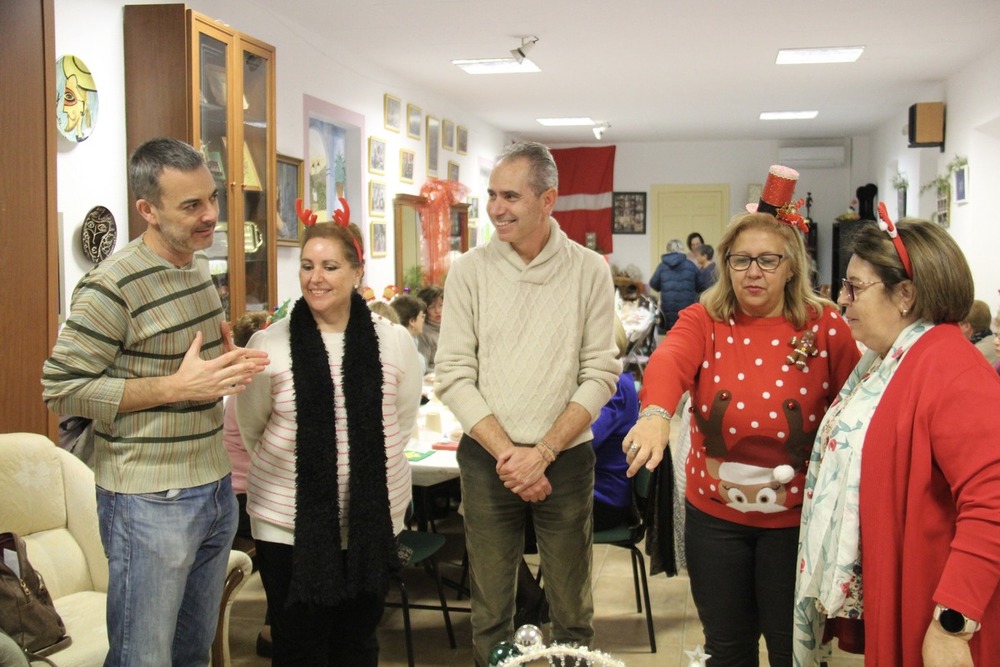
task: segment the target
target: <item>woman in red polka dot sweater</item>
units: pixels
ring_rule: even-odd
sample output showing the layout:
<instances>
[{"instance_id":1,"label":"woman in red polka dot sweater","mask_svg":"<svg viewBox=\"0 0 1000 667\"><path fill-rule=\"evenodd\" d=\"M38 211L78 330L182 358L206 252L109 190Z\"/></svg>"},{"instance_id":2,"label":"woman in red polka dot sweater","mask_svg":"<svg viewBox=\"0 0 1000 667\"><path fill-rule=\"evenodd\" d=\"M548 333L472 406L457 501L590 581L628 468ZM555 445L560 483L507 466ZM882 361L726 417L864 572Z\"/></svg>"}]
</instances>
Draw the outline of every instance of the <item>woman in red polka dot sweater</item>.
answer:
<instances>
[{"instance_id":1,"label":"woman in red polka dot sweater","mask_svg":"<svg viewBox=\"0 0 1000 667\"><path fill-rule=\"evenodd\" d=\"M651 469L659 464L670 433L669 413L687 390L692 394L691 451L684 463L687 482L685 543L688 574L713 665L757 665L759 636L764 633L771 665L790 665L796 553L805 468L820 421L860 357L849 328L831 302L819 299L810 289L807 256L799 228L782 219L789 209L774 205L770 212L750 213L731 224L719 246L721 277L698 303L682 311L676 325L654 353L645 374L640 419L624 441L632 475L643 465Z\"/></svg>"}]
</instances>

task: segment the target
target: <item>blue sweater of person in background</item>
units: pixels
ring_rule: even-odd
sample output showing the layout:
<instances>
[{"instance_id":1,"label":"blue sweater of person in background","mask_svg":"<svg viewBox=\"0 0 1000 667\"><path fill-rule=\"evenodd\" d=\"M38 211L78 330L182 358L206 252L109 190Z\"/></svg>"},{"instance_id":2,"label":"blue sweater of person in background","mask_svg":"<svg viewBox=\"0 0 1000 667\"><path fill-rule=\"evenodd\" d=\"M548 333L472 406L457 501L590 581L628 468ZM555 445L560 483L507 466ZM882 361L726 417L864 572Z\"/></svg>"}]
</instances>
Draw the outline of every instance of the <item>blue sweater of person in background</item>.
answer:
<instances>
[{"instance_id":1,"label":"blue sweater of person in background","mask_svg":"<svg viewBox=\"0 0 1000 667\"><path fill-rule=\"evenodd\" d=\"M639 401L632 373L622 373L619 377L615 393L604 407L591 427L594 435L593 446L596 456L594 494L594 531L611 528L629 519L631 512L631 480L625 476L628 465L622 446L623 439L639 417Z\"/></svg>"}]
</instances>

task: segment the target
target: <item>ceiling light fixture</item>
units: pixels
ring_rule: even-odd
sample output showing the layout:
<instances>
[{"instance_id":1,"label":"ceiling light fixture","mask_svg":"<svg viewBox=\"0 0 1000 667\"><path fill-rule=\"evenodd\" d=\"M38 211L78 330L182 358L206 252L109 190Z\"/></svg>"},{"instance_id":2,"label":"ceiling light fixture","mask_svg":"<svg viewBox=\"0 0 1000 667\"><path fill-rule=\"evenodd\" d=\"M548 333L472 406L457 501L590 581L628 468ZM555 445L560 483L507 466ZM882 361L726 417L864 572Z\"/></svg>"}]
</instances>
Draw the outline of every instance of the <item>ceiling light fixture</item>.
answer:
<instances>
[{"instance_id":1,"label":"ceiling light fixture","mask_svg":"<svg viewBox=\"0 0 1000 667\"><path fill-rule=\"evenodd\" d=\"M452 63L464 71L471 74L495 74L540 72L541 70L530 60L526 58L519 62L513 58L493 58L485 59L453 60Z\"/></svg>"},{"instance_id":2,"label":"ceiling light fixture","mask_svg":"<svg viewBox=\"0 0 1000 667\"><path fill-rule=\"evenodd\" d=\"M779 49L775 63L780 65L789 64L813 64L848 63L857 61L864 51L864 46L850 47L801 48L797 49Z\"/></svg>"},{"instance_id":3,"label":"ceiling light fixture","mask_svg":"<svg viewBox=\"0 0 1000 667\"><path fill-rule=\"evenodd\" d=\"M602 123L592 128L593 134L597 140L602 140L604 134L606 130L610 128L610 123Z\"/></svg>"},{"instance_id":4,"label":"ceiling light fixture","mask_svg":"<svg viewBox=\"0 0 1000 667\"><path fill-rule=\"evenodd\" d=\"M536 36L523 36L521 39L521 45L509 51L513 57L519 64L525 59L527 54L540 39Z\"/></svg>"},{"instance_id":5,"label":"ceiling light fixture","mask_svg":"<svg viewBox=\"0 0 1000 667\"><path fill-rule=\"evenodd\" d=\"M595 125L595 121L588 117L564 117L560 118L538 118L536 121L544 126L554 127L552 126L591 126Z\"/></svg>"},{"instance_id":6,"label":"ceiling light fixture","mask_svg":"<svg viewBox=\"0 0 1000 667\"><path fill-rule=\"evenodd\" d=\"M771 112L762 112L759 116L759 120L786 120L813 119L818 116L818 111L813 110L807 111L793 111Z\"/></svg>"}]
</instances>

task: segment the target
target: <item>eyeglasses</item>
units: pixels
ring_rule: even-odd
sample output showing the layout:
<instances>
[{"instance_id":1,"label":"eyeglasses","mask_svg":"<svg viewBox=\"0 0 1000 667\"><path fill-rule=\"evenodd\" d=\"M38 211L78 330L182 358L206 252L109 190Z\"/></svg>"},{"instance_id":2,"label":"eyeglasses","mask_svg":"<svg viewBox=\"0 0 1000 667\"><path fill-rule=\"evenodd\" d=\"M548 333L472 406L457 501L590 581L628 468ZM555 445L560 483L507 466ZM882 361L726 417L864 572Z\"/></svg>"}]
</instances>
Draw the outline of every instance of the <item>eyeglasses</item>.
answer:
<instances>
[{"instance_id":1,"label":"eyeglasses","mask_svg":"<svg viewBox=\"0 0 1000 667\"><path fill-rule=\"evenodd\" d=\"M884 281L860 282L854 283L847 279L843 279L842 283L847 293L847 296L850 302L855 302L857 293L875 284L884 284Z\"/></svg>"},{"instance_id":2,"label":"eyeglasses","mask_svg":"<svg viewBox=\"0 0 1000 667\"><path fill-rule=\"evenodd\" d=\"M748 270L753 262L756 262L760 270L766 272L771 272L776 271L785 255L770 253L766 253L756 256L752 256L739 254L727 255L726 260L728 266L735 271L744 271Z\"/></svg>"}]
</instances>

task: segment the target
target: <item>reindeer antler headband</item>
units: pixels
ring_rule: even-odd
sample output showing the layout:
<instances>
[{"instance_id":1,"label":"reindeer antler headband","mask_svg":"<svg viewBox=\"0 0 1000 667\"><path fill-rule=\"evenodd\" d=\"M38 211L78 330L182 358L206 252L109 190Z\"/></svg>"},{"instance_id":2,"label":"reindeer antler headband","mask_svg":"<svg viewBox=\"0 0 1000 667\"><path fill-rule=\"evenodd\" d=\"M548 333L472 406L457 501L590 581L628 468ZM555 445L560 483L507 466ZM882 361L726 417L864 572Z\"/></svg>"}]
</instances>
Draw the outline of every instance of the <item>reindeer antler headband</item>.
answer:
<instances>
[{"instance_id":1,"label":"reindeer antler headband","mask_svg":"<svg viewBox=\"0 0 1000 667\"><path fill-rule=\"evenodd\" d=\"M350 209L347 200L342 197L339 200L343 208L332 213L334 223L348 230L350 222ZM303 224L307 226L314 226L317 222L317 215L310 209L303 209L303 202L301 198L297 198L295 203L296 213ZM363 263L364 261L361 248L353 234L349 232L350 237L356 251L359 263Z\"/></svg>"},{"instance_id":2,"label":"reindeer antler headband","mask_svg":"<svg viewBox=\"0 0 1000 667\"><path fill-rule=\"evenodd\" d=\"M913 276L913 270L911 261L902 239L899 235L897 228L889 216L884 202L879 202L878 207L879 216L881 220L878 223L880 229L887 232L892 241L906 273L907 277L912 280Z\"/></svg>"}]
</instances>

